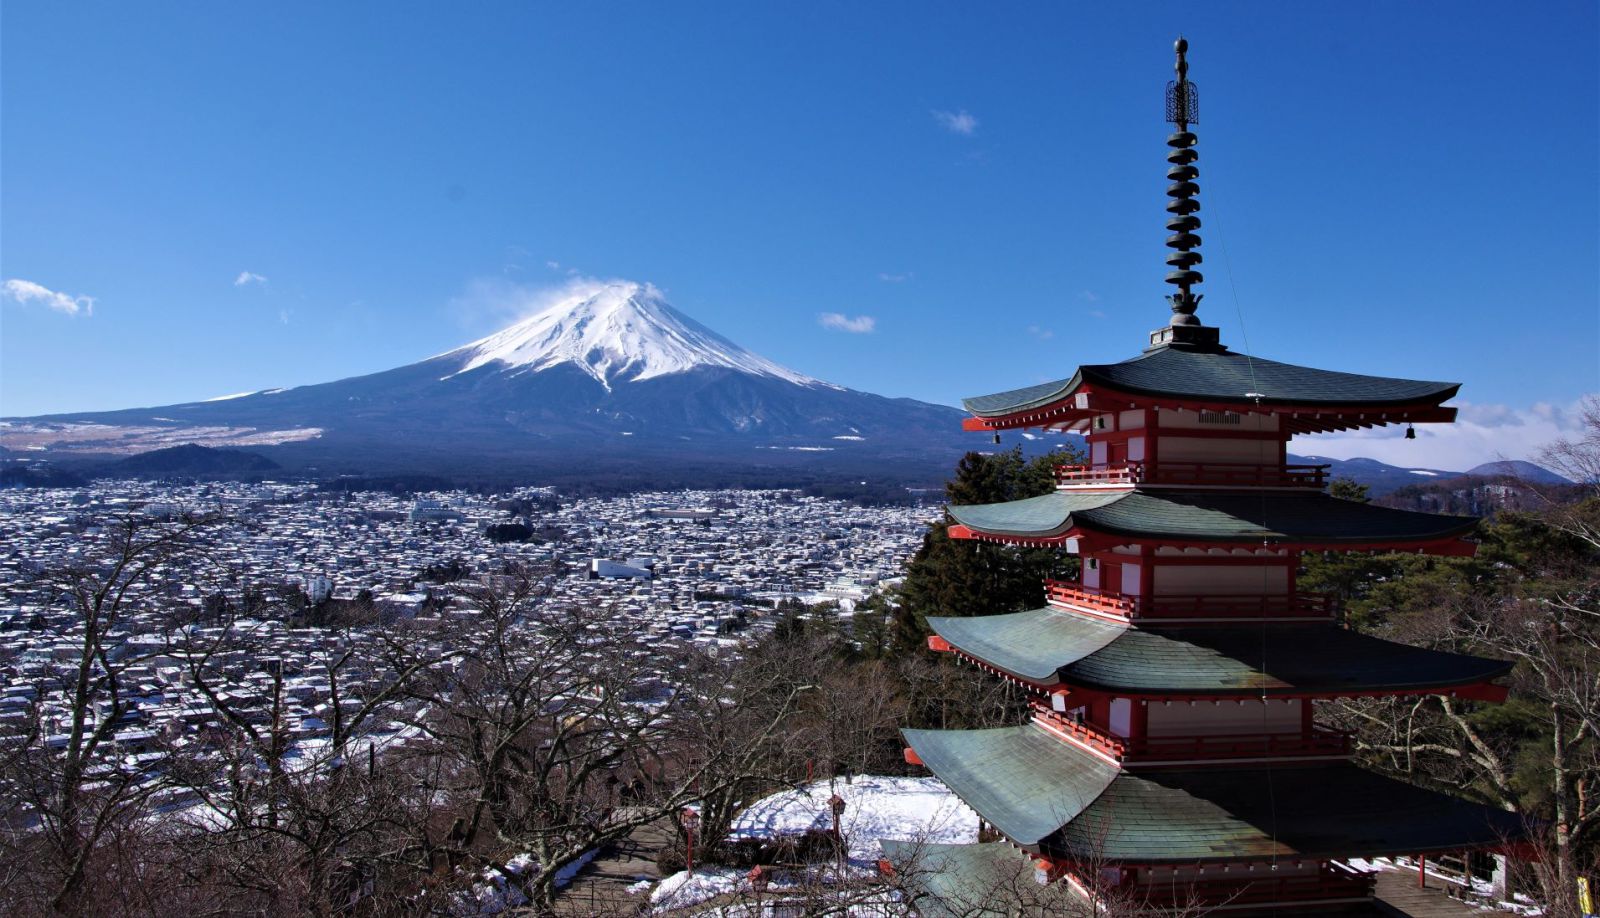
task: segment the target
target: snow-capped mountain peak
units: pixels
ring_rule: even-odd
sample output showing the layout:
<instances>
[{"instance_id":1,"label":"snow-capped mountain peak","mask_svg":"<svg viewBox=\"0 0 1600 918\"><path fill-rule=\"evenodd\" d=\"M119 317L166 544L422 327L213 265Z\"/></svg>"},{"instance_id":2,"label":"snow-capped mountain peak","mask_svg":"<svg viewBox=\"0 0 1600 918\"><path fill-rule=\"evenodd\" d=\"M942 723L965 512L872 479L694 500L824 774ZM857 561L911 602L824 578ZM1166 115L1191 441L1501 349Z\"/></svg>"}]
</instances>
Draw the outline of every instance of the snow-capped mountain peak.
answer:
<instances>
[{"instance_id":1,"label":"snow-capped mountain peak","mask_svg":"<svg viewBox=\"0 0 1600 918\"><path fill-rule=\"evenodd\" d=\"M652 284L624 281L575 283L544 309L496 333L439 356L438 360L460 359L457 374L495 363L510 372L536 372L565 363L572 363L609 389L616 381L639 381L705 367L720 367L804 385L827 385L744 349L673 308Z\"/></svg>"}]
</instances>

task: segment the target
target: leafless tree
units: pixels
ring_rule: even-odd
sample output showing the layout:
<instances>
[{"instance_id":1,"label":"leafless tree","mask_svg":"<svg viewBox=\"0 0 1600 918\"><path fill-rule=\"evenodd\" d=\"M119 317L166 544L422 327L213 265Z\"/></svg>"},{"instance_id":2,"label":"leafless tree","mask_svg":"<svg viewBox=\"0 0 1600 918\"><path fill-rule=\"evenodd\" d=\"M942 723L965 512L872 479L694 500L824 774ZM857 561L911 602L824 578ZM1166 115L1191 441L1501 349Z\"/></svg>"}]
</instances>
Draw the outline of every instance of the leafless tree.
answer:
<instances>
[{"instance_id":1,"label":"leafless tree","mask_svg":"<svg viewBox=\"0 0 1600 918\"><path fill-rule=\"evenodd\" d=\"M765 703L742 712L739 702L759 685L772 688L759 674L743 673L689 649L652 643L609 608L547 605L538 577L528 573L509 585L459 587L455 597L473 614L450 639L458 654L451 669L434 669L415 694L427 707L411 720L430 740L426 751L440 763L441 793L455 801L461 815L438 848L450 864L470 867L525 854L533 861L521 874L529 899L545 907L554 900L558 877L584 857L649 824L675 817L687 805L740 791L790 714L797 688L779 685Z\"/></svg>"},{"instance_id":2,"label":"leafless tree","mask_svg":"<svg viewBox=\"0 0 1600 918\"><path fill-rule=\"evenodd\" d=\"M309 653L290 659L282 654L283 622L242 614L174 635L166 652L182 664L189 685L210 707L215 724L196 740L172 776L193 799L193 831L186 843L204 869L207 883L242 896L270 914L330 914L383 888L386 892L413 887L429 867L419 838L434 804L404 769L403 739L391 726L422 676L451 659L455 653L396 624L317 629ZM318 715L314 723L291 724L284 682L291 676L312 695L301 699Z\"/></svg>"},{"instance_id":3,"label":"leafless tree","mask_svg":"<svg viewBox=\"0 0 1600 918\"><path fill-rule=\"evenodd\" d=\"M126 857L128 847L151 830L147 817L153 797L163 789L161 752L125 747L116 736L135 709L136 685L130 684L129 671L148 662L160 647L127 641L130 616L141 606L173 592L181 583L177 570L192 570L199 561L199 532L219 522L213 515L187 515L167 521L130 513L107 521L84 536L84 549L76 558L41 571L27 588L44 603L49 614L66 618L73 646L70 658L60 660L53 679L36 686L32 714L20 729L3 737L0 771L4 803L0 858L8 863L5 893L15 912L83 913L108 897L138 894L138 865Z\"/></svg>"}]
</instances>

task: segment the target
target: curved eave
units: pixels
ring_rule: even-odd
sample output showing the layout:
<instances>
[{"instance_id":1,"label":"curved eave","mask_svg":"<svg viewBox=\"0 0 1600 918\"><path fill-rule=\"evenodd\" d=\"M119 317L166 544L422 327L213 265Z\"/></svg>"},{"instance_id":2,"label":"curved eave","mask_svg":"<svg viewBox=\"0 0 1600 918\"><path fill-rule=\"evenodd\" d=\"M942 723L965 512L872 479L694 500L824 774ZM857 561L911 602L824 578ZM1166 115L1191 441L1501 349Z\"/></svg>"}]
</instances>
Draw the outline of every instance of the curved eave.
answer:
<instances>
[{"instance_id":1,"label":"curved eave","mask_svg":"<svg viewBox=\"0 0 1600 918\"><path fill-rule=\"evenodd\" d=\"M1418 788L1344 763L1283 768L1207 768L1125 772L1086 751L1057 740L1036 725L973 731L902 731L918 759L989 823L1021 848L1068 860L1132 864L1211 863L1278 857L1322 858L1389 855L1500 848L1525 836L1526 830L1517 815Z\"/></svg>"},{"instance_id":2,"label":"curved eave","mask_svg":"<svg viewBox=\"0 0 1600 918\"><path fill-rule=\"evenodd\" d=\"M1460 383L1369 376L1291 365L1224 351L1199 352L1188 349L1160 348L1122 363L1080 366L1071 378L963 400L964 407L975 416L965 425L968 429L991 430L1032 426L1051 426L1071 419L1075 412L1137 407L1180 407L1264 411L1308 416L1296 433L1376 424L1454 420L1455 410L1439 407L1458 392Z\"/></svg>"},{"instance_id":3,"label":"curved eave","mask_svg":"<svg viewBox=\"0 0 1600 918\"><path fill-rule=\"evenodd\" d=\"M1471 555L1476 547L1462 539L1477 523L1476 518L1446 516L1370 506L1319 495L1307 495L1122 491L1093 493L1060 492L1000 504L947 506L947 512L956 521L949 531L950 537L1026 545L1064 545L1076 539L1079 552L1112 545L1133 544L1166 547L1221 547L1326 550L1414 551L1442 555Z\"/></svg>"},{"instance_id":4,"label":"curved eave","mask_svg":"<svg viewBox=\"0 0 1600 918\"><path fill-rule=\"evenodd\" d=\"M1492 682L1510 672L1509 662L1405 645L1325 624L1270 624L1148 629L1100 621L1071 612L1048 607L1024 612L968 618L934 617L927 621L946 647L972 662L1041 691L1064 687L1079 692L1156 701L1210 699L1376 696L1446 694L1485 700L1503 700L1505 689Z\"/></svg>"}]
</instances>

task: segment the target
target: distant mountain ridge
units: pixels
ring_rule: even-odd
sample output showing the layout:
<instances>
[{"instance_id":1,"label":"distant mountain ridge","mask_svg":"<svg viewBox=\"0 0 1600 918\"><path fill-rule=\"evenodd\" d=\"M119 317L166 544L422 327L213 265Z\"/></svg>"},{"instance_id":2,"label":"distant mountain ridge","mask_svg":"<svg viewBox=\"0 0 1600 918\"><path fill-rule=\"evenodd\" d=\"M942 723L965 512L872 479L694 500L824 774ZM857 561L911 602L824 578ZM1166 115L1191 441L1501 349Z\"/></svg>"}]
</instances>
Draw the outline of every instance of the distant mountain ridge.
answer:
<instances>
[{"instance_id":1,"label":"distant mountain ridge","mask_svg":"<svg viewBox=\"0 0 1600 918\"><path fill-rule=\"evenodd\" d=\"M992 448L985 438L961 431L965 413L950 407L859 392L807 376L749 351L676 310L649 283L578 282L533 314L491 335L412 364L369 375L288 389L270 389L163 407L7 419L0 423L0 454L75 464L92 474L223 476L282 472L316 477L424 474L487 482L539 479L563 483L602 479L635 488L799 484L832 476L936 485L948 478L963 452ZM1328 463L1332 475L1367 483L1375 497L1419 481L1447 479L1464 473L1425 468L1399 468L1369 459L1332 460L1309 456L1290 461ZM1488 464L1542 482L1553 474L1530 463ZM194 452L201 447L249 451L272 467L253 467L243 458ZM1080 440L1023 436L1029 453Z\"/></svg>"},{"instance_id":2,"label":"distant mountain ridge","mask_svg":"<svg viewBox=\"0 0 1600 918\"><path fill-rule=\"evenodd\" d=\"M1328 478L1347 478L1367 486L1371 497L1384 496L1407 486L1471 477L1492 478L1511 477L1537 484L1571 484L1567 479L1534 463L1518 460L1506 460L1481 464L1464 472L1420 467L1398 467L1373 459L1361 457L1343 460L1311 455L1306 456L1289 454L1289 463L1329 465Z\"/></svg>"},{"instance_id":3,"label":"distant mountain ridge","mask_svg":"<svg viewBox=\"0 0 1600 918\"><path fill-rule=\"evenodd\" d=\"M941 482L965 450L981 444L960 429L964 413L949 407L861 392L817 380L748 351L679 312L650 284L614 282L580 285L545 309L497 333L413 364L365 376L156 408L11 419L0 430L0 444L47 458L124 455L185 443L250 449L290 469L323 475L428 472L483 479L623 475L684 485L800 481L816 474L875 476Z\"/></svg>"}]
</instances>

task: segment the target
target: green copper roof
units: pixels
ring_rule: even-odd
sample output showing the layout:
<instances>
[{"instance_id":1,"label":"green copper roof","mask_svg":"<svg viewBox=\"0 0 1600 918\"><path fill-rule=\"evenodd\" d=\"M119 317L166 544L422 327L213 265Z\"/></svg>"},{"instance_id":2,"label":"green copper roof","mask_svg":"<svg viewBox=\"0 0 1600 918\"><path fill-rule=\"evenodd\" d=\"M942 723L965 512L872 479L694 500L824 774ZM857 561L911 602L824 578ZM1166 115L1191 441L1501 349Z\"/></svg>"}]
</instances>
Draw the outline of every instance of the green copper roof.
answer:
<instances>
[{"instance_id":1,"label":"green copper roof","mask_svg":"<svg viewBox=\"0 0 1600 918\"><path fill-rule=\"evenodd\" d=\"M911 841L884 840L879 843L884 856L894 867L898 885L909 893L910 903L921 918L1013 918L1020 912L1028 916L1050 914L1045 902L1059 903L1066 895L1065 884L1039 888L1034 879L1032 860L1005 841L976 844L923 844Z\"/></svg>"},{"instance_id":2,"label":"green copper roof","mask_svg":"<svg viewBox=\"0 0 1600 918\"><path fill-rule=\"evenodd\" d=\"M930 628L956 648L1022 679L1048 684L1057 681L1063 668L1073 663L1093 656L1125 636L1128 627L1048 608L1023 612L972 617L931 617L926 620Z\"/></svg>"},{"instance_id":3,"label":"green copper roof","mask_svg":"<svg viewBox=\"0 0 1600 918\"><path fill-rule=\"evenodd\" d=\"M1150 694L1349 692L1385 689L1418 690L1471 684L1501 676L1512 668L1507 662L1408 646L1326 624L1272 624L1253 626L1131 628L1048 607L1027 612L966 618L940 617L928 619L931 628L954 647L1025 680L1049 684L1060 681L1080 687Z\"/></svg>"},{"instance_id":4,"label":"green copper roof","mask_svg":"<svg viewBox=\"0 0 1600 918\"><path fill-rule=\"evenodd\" d=\"M1060 491L1037 497L997 504L948 506L948 512L959 523L988 535L1040 538L1058 536L1075 527L1114 534L1181 540L1315 542L1423 541L1466 533L1476 523L1475 519L1392 509L1334 498L1324 494L1187 492L1160 490L1087 493Z\"/></svg>"},{"instance_id":5,"label":"green copper roof","mask_svg":"<svg viewBox=\"0 0 1600 918\"><path fill-rule=\"evenodd\" d=\"M979 731L903 731L909 743L934 774L1006 836L1025 847L1058 856L1138 863L1213 861L1270 857L1348 857L1442 851L1490 846L1525 835L1520 819L1512 813L1438 794L1343 763L1289 767L1158 769L1121 773L1087 752L1054 739L1035 725Z\"/></svg>"},{"instance_id":6,"label":"green copper roof","mask_svg":"<svg viewBox=\"0 0 1600 918\"><path fill-rule=\"evenodd\" d=\"M1460 383L1427 381L1359 375L1279 363L1234 352L1172 347L1162 347L1118 364L1084 365L1070 378L996 394L965 399L964 406L977 416L999 416L1041 407L1062 400L1086 382L1130 393L1209 401L1255 403L1254 394L1260 394L1262 403L1353 406L1380 406L1422 402L1440 402L1455 395Z\"/></svg>"},{"instance_id":7,"label":"green copper roof","mask_svg":"<svg viewBox=\"0 0 1600 918\"><path fill-rule=\"evenodd\" d=\"M1118 777L1118 767L1090 755L1070 756L1072 748L1032 724L1026 726L969 731L901 730L904 737L927 767L983 818L1019 844L1034 847L1081 813Z\"/></svg>"}]
</instances>

